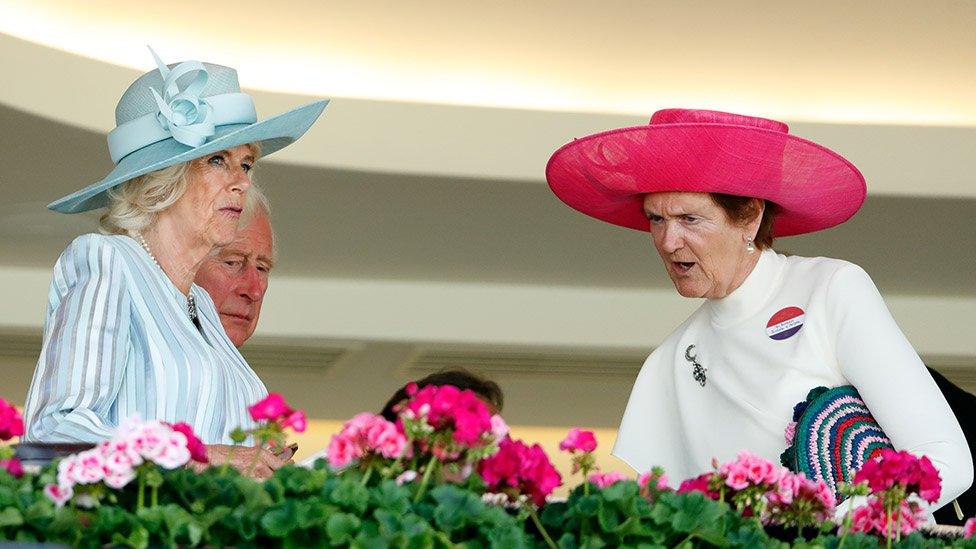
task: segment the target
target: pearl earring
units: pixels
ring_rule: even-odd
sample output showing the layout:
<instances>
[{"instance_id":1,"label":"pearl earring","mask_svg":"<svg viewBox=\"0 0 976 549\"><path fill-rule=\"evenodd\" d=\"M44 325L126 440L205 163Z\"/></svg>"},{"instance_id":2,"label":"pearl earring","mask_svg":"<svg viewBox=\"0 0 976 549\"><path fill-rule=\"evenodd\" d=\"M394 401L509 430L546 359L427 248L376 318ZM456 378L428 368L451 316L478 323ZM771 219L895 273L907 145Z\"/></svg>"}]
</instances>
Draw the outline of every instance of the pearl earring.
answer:
<instances>
[{"instance_id":1,"label":"pearl earring","mask_svg":"<svg viewBox=\"0 0 976 549\"><path fill-rule=\"evenodd\" d=\"M756 247L754 245L754 239L752 238L747 238L746 243L746 251L751 254L755 252L756 251Z\"/></svg>"}]
</instances>

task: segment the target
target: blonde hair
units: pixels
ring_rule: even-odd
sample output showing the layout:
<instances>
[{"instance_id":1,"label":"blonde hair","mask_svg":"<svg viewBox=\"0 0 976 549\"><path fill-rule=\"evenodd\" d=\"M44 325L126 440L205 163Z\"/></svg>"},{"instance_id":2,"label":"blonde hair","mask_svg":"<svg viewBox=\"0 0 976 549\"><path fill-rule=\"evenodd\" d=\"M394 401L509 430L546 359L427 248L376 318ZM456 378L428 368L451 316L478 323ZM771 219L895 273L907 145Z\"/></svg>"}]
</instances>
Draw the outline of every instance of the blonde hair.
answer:
<instances>
[{"instance_id":1,"label":"blonde hair","mask_svg":"<svg viewBox=\"0 0 976 549\"><path fill-rule=\"evenodd\" d=\"M107 210L100 218L100 231L104 234L130 234L144 231L155 222L156 215L173 205L186 191L189 181L189 162L185 162L137 177L107 191L109 202Z\"/></svg>"},{"instance_id":2,"label":"blonde hair","mask_svg":"<svg viewBox=\"0 0 976 549\"><path fill-rule=\"evenodd\" d=\"M130 234L143 232L154 223L158 214L167 209L180 199L188 188L191 160L137 177L107 191L109 202L106 212L101 216L99 230L104 234ZM249 143L256 161L261 154L261 142ZM267 200L261 192L259 199L263 198L262 204L267 208ZM251 202L251 198L246 198L247 203Z\"/></svg>"}]
</instances>

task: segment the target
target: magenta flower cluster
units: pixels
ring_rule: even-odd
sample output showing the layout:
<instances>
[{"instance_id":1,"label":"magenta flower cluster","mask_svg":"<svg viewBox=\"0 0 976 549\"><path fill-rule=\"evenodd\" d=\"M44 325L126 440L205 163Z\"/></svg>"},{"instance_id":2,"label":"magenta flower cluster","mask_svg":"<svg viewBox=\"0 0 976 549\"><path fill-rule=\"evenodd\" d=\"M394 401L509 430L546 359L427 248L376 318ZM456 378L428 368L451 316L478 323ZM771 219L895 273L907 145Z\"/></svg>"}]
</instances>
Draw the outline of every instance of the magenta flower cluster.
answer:
<instances>
[{"instance_id":1,"label":"magenta flower cluster","mask_svg":"<svg viewBox=\"0 0 976 549\"><path fill-rule=\"evenodd\" d=\"M283 429L288 428L298 433L305 431L307 424L306 416L302 410L295 410L288 406L283 396L277 393L269 393L269 395L260 401L248 407L249 414L255 422L266 421L275 422Z\"/></svg>"},{"instance_id":2,"label":"magenta flower cluster","mask_svg":"<svg viewBox=\"0 0 976 549\"><path fill-rule=\"evenodd\" d=\"M907 452L883 449L873 458L867 461L854 477L854 483L867 485L871 492L866 504L855 509L851 517L851 531L870 533L891 538L910 533L927 521L926 512L919 503L908 498L915 496L929 503L936 503L941 495L941 476L926 456L919 458Z\"/></svg>"},{"instance_id":3,"label":"magenta flower cluster","mask_svg":"<svg viewBox=\"0 0 976 549\"><path fill-rule=\"evenodd\" d=\"M9 440L14 437L18 437L24 435L24 425L23 420L17 408L3 399L0 399L0 442ZM13 456L13 452L8 448L0 448L0 469L19 479L24 473L21 462Z\"/></svg>"},{"instance_id":4,"label":"magenta flower cluster","mask_svg":"<svg viewBox=\"0 0 976 549\"><path fill-rule=\"evenodd\" d=\"M409 419L422 419L435 431L451 431L454 442L459 446L467 448L484 444L484 435L492 433L492 415L483 401L471 390L462 390L450 385L429 385L419 390L415 384L409 384L406 392L410 398L399 411L402 418Z\"/></svg>"},{"instance_id":5,"label":"magenta flower cluster","mask_svg":"<svg viewBox=\"0 0 976 549\"><path fill-rule=\"evenodd\" d=\"M560 442L559 447L561 451L576 452L593 452L597 447L597 442L593 432L574 427L568 433L565 439Z\"/></svg>"},{"instance_id":6,"label":"magenta flower cluster","mask_svg":"<svg viewBox=\"0 0 976 549\"><path fill-rule=\"evenodd\" d=\"M523 441L506 438L499 445L498 452L480 462L478 471L485 482L489 492L503 493L511 496L526 495L539 507L545 503L545 498L563 482L561 476L539 444L527 445Z\"/></svg>"},{"instance_id":7,"label":"magenta flower cluster","mask_svg":"<svg viewBox=\"0 0 976 549\"><path fill-rule=\"evenodd\" d=\"M24 435L24 425L23 420L17 408L5 400L0 398L0 441L7 441L14 437L18 437Z\"/></svg>"},{"instance_id":8,"label":"magenta flower cluster","mask_svg":"<svg viewBox=\"0 0 976 549\"><path fill-rule=\"evenodd\" d=\"M882 449L878 455L866 462L853 478L855 483L867 483L873 493L880 493L897 486L905 491L906 495L917 495L929 503L936 503L941 495L941 476L926 455L919 458L908 452L889 449Z\"/></svg>"}]
</instances>

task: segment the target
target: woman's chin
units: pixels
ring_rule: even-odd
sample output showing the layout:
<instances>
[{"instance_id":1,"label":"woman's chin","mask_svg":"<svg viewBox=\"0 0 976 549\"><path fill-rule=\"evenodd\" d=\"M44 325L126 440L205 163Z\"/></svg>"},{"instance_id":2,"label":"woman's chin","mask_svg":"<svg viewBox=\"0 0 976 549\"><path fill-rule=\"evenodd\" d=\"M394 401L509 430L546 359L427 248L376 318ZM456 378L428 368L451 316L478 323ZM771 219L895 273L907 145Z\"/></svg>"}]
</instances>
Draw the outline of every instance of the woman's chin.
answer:
<instances>
[{"instance_id":1,"label":"woman's chin","mask_svg":"<svg viewBox=\"0 0 976 549\"><path fill-rule=\"evenodd\" d=\"M691 283L689 280L672 280L676 290L679 295L686 298L700 298L704 297L705 292L699 285Z\"/></svg>"}]
</instances>

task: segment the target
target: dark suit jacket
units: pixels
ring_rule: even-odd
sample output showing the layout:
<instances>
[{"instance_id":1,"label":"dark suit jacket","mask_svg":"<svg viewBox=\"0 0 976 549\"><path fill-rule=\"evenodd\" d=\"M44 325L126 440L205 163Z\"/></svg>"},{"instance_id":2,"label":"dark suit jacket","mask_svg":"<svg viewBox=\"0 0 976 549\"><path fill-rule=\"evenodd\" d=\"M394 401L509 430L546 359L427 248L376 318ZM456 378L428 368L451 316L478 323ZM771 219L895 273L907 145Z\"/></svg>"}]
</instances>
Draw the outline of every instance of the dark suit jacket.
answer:
<instances>
[{"instance_id":1,"label":"dark suit jacket","mask_svg":"<svg viewBox=\"0 0 976 549\"><path fill-rule=\"evenodd\" d=\"M941 374L931 368L927 368L945 397L949 405L959 422L969 445L970 453L976 457L976 396L965 391L951 382ZM964 515L964 520L958 520L952 503L933 513L938 524L949 524L962 525L966 518L976 516L976 491L972 486L957 499Z\"/></svg>"}]
</instances>

